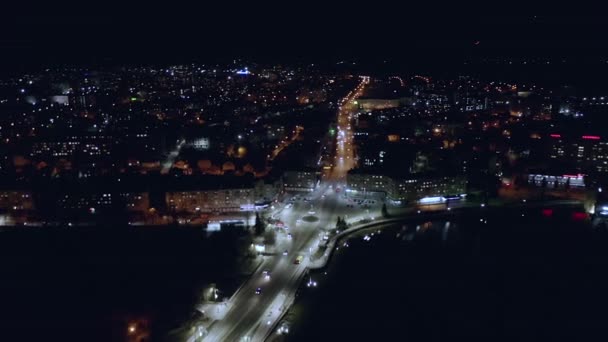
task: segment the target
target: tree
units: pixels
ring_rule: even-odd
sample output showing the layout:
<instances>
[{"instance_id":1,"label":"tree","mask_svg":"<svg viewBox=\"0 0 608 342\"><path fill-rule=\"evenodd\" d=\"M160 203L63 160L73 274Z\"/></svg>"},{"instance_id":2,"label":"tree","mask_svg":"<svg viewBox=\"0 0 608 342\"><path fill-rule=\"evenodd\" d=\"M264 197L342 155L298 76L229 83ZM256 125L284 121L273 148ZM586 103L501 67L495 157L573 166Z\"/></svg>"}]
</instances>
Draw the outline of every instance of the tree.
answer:
<instances>
[{"instance_id":1,"label":"tree","mask_svg":"<svg viewBox=\"0 0 608 342\"><path fill-rule=\"evenodd\" d=\"M541 196L544 200L545 196L545 193L548 183L546 178L545 176L542 180L541 185Z\"/></svg>"},{"instance_id":2,"label":"tree","mask_svg":"<svg viewBox=\"0 0 608 342\"><path fill-rule=\"evenodd\" d=\"M387 217L389 216L386 205L384 202L381 209L381 213L383 217Z\"/></svg>"},{"instance_id":3,"label":"tree","mask_svg":"<svg viewBox=\"0 0 608 342\"><path fill-rule=\"evenodd\" d=\"M336 226L336 229L341 230L345 230L347 228L347 224L345 220L339 217L338 218Z\"/></svg>"},{"instance_id":4,"label":"tree","mask_svg":"<svg viewBox=\"0 0 608 342\"><path fill-rule=\"evenodd\" d=\"M276 241L276 233L273 231L271 230L264 233L264 244L267 245L274 245Z\"/></svg>"},{"instance_id":5,"label":"tree","mask_svg":"<svg viewBox=\"0 0 608 342\"><path fill-rule=\"evenodd\" d=\"M265 229L265 225L262 219L259 214L259 213L256 212L255 222L254 227L255 234L256 236L260 236L264 233Z\"/></svg>"}]
</instances>

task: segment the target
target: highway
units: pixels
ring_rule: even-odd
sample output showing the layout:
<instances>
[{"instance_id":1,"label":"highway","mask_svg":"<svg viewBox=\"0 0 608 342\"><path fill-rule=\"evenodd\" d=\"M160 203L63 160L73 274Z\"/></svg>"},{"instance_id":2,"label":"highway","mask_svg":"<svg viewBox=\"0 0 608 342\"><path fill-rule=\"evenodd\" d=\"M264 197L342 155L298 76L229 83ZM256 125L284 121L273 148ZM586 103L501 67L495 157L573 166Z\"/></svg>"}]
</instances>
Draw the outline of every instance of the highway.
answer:
<instances>
[{"instance_id":1,"label":"highway","mask_svg":"<svg viewBox=\"0 0 608 342\"><path fill-rule=\"evenodd\" d=\"M293 237L278 248L279 253L272 256L265 256L261 266L230 300L227 304L227 311L223 319L216 321L203 338L204 341L263 341L282 314L288 308L299 285L300 280L306 271L310 255L315 252L324 230L335 227L337 216L344 216L350 213L350 218L355 219L357 215L346 206L347 202L342 196L347 171L355 165L354 150L352 144L353 136L350 122L356 109L354 102L369 81L369 77L363 77L359 85L340 101L337 116L338 131L336 149L332 157L334 161L331 169L324 175L321 184L312 192L300 194L305 200L296 201L289 209L285 203L278 205L282 208L276 217L287 225ZM298 265L294 262L298 256L304 256L303 261ZM264 270L270 273L270 279L265 279ZM261 288L261 294L256 294L257 288ZM287 255L282 255L284 250L288 251ZM379 206L372 211L380 211ZM356 213L360 215L371 215L367 214Z\"/></svg>"}]
</instances>

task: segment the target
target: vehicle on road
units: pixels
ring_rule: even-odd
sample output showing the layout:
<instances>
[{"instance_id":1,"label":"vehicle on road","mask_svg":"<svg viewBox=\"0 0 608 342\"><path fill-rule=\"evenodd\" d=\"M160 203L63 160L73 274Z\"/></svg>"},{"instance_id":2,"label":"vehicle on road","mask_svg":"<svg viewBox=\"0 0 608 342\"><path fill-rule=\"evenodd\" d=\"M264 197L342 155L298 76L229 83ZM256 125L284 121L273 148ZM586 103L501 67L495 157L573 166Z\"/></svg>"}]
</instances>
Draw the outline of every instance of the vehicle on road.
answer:
<instances>
[{"instance_id":1,"label":"vehicle on road","mask_svg":"<svg viewBox=\"0 0 608 342\"><path fill-rule=\"evenodd\" d=\"M277 332L279 335L284 334L288 334L289 332L289 324L287 322L283 322L279 327L277 331Z\"/></svg>"},{"instance_id":2,"label":"vehicle on road","mask_svg":"<svg viewBox=\"0 0 608 342\"><path fill-rule=\"evenodd\" d=\"M287 256L288 254L288 250L286 250L283 252L283 256Z\"/></svg>"},{"instance_id":3,"label":"vehicle on road","mask_svg":"<svg viewBox=\"0 0 608 342\"><path fill-rule=\"evenodd\" d=\"M257 289L256 287L255 293L256 295L260 295L262 291L262 290L259 286Z\"/></svg>"},{"instance_id":4,"label":"vehicle on road","mask_svg":"<svg viewBox=\"0 0 608 342\"><path fill-rule=\"evenodd\" d=\"M264 280L270 280L270 272L268 270L264 270L263 273Z\"/></svg>"},{"instance_id":5,"label":"vehicle on road","mask_svg":"<svg viewBox=\"0 0 608 342\"><path fill-rule=\"evenodd\" d=\"M289 232L287 236L290 241L292 238L292 234L290 233Z\"/></svg>"},{"instance_id":6,"label":"vehicle on road","mask_svg":"<svg viewBox=\"0 0 608 342\"><path fill-rule=\"evenodd\" d=\"M303 262L304 257L301 255L299 256L295 259L294 264L298 265L301 264L302 260Z\"/></svg>"}]
</instances>

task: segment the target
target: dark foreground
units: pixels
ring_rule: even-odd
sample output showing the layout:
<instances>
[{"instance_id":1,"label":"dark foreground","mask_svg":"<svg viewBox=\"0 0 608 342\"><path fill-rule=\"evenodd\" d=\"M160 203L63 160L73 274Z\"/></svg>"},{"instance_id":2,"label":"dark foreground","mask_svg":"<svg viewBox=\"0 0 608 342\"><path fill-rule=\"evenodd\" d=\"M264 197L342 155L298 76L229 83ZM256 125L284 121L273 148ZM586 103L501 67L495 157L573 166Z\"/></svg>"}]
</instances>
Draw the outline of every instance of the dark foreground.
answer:
<instances>
[{"instance_id":1,"label":"dark foreground","mask_svg":"<svg viewBox=\"0 0 608 342\"><path fill-rule=\"evenodd\" d=\"M195 305L202 295L201 288L209 282L218 283L221 289L228 292L231 286L237 286L242 280L235 276L238 272L238 234L217 234L208 238L202 230L188 229L128 228L122 229L52 229L3 231L0 235L0 341L30 341L34 340L71 341L97 341L156 340L189 318ZM130 335L128 330L131 324L135 324L137 330Z\"/></svg>"}]
</instances>

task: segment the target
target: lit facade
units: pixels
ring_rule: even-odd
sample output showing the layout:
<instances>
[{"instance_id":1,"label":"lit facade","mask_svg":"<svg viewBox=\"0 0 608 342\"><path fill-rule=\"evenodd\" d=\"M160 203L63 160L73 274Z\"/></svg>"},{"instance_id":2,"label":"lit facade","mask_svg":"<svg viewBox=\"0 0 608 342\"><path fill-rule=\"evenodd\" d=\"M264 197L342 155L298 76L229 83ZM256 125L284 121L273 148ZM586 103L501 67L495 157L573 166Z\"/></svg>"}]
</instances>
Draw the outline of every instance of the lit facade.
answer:
<instances>
[{"instance_id":1,"label":"lit facade","mask_svg":"<svg viewBox=\"0 0 608 342\"><path fill-rule=\"evenodd\" d=\"M93 213L101 209L110 208L115 206L120 207L124 207L127 211L134 212L142 212L148 210L150 206L149 196L148 192L88 192L72 193L60 195L57 201L58 208L65 210L87 210Z\"/></svg>"},{"instance_id":2,"label":"lit facade","mask_svg":"<svg viewBox=\"0 0 608 342\"><path fill-rule=\"evenodd\" d=\"M298 171L286 171L283 175L282 179L283 183L283 189L286 191L313 191L316 187L319 181L318 176L318 172L315 170L300 170Z\"/></svg>"},{"instance_id":3,"label":"lit facade","mask_svg":"<svg viewBox=\"0 0 608 342\"><path fill-rule=\"evenodd\" d=\"M237 188L233 189L210 190L188 191L173 191L167 192L165 198L167 207L178 212L227 212L250 211L254 210L254 188Z\"/></svg>"},{"instance_id":4,"label":"lit facade","mask_svg":"<svg viewBox=\"0 0 608 342\"><path fill-rule=\"evenodd\" d=\"M549 157L553 160L572 163L586 172L608 173L608 142L603 140L600 136L588 135L581 136L580 138L572 139L564 137L560 134L551 134L549 137Z\"/></svg>"},{"instance_id":5,"label":"lit facade","mask_svg":"<svg viewBox=\"0 0 608 342\"><path fill-rule=\"evenodd\" d=\"M352 172L347 175L347 192L355 196L364 194L381 193L390 200L407 202L419 200L424 197L443 196L460 195L466 193L466 178L460 175L452 176L436 176L412 174L407 177L391 177L386 175L369 173Z\"/></svg>"}]
</instances>

